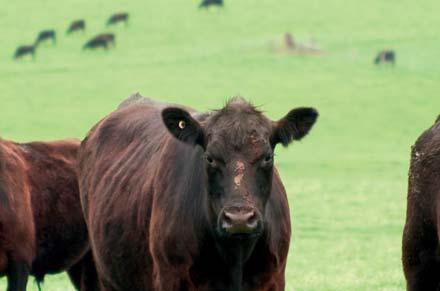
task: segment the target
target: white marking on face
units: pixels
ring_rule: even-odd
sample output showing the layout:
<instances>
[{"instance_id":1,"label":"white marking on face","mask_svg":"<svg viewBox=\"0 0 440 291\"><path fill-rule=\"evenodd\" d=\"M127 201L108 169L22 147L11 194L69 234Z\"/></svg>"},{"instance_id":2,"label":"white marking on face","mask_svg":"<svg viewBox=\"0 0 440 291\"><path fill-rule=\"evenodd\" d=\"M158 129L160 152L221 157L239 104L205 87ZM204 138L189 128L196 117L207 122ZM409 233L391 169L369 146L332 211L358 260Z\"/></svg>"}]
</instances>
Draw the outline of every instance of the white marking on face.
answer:
<instances>
[{"instance_id":1,"label":"white marking on face","mask_svg":"<svg viewBox=\"0 0 440 291\"><path fill-rule=\"evenodd\" d=\"M235 188L237 189L241 184L242 178L243 180L245 170L245 166L243 162L239 160L238 162L237 160L234 170L234 180Z\"/></svg>"}]
</instances>

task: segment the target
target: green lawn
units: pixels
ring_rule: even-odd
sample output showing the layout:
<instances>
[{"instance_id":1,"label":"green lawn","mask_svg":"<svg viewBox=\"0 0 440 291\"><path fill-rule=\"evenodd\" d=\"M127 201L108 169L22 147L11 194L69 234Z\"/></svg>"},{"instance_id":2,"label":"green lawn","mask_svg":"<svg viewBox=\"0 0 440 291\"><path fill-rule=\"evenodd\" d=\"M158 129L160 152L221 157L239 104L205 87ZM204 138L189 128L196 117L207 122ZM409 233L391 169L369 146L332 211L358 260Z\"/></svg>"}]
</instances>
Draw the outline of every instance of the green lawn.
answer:
<instances>
[{"instance_id":1,"label":"green lawn","mask_svg":"<svg viewBox=\"0 0 440 291\"><path fill-rule=\"evenodd\" d=\"M83 0L58 1L54 0L35 1L15 0L1 3L0 24L2 31L0 39L0 135L4 138L24 141L84 136L90 127L111 110L126 96L136 91L168 101L184 103L203 110L220 107L228 97L240 94L258 104L275 120L295 106L314 106L319 109L321 116L314 130L305 140L286 149L278 148L276 159L289 195L293 221L293 238L286 275L288 290L404 290L404 280L401 265L401 236L405 213L407 174L410 147L422 130L431 125L440 111L440 40L438 36L440 1L380 0L361 1L331 0L226 0L225 10L198 11L196 1L168 0L93 1ZM83 52L79 48L92 34L106 30L104 24L108 15L119 10L131 12L131 22L128 27L120 26L110 29L116 33L117 48L109 51ZM291 31L297 40L306 42L313 37L326 52L320 56L304 56L275 53L270 49L286 31ZM13 61L11 57L17 45L32 42L39 30L54 27L59 33L57 46L44 45L38 52L36 60ZM397 54L397 66L376 67L371 63L377 51L384 48L394 48ZM85 35L65 37L64 32L69 22L76 18L86 18L88 29ZM65 275L46 277L45 290L73 290ZM1 279L0 288L4 288L6 279ZM29 290L36 290L35 284L30 283Z\"/></svg>"}]
</instances>

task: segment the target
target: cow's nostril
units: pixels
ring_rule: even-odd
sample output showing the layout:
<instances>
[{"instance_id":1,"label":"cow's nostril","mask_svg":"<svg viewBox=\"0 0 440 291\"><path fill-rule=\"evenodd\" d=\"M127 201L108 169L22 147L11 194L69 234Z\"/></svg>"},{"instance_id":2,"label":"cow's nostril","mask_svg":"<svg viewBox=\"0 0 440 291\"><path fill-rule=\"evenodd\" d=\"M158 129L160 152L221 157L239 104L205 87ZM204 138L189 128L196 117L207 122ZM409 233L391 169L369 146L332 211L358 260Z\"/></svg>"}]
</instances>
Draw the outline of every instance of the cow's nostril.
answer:
<instances>
[{"instance_id":1,"label":"cow's nostril","mask_svg":"<svg viewBox=\"0 0 440 291\"><path fill-rule=\"evenodd\" d=\"M244 221L245 219L248 223L251 219L252 221L255 216L256 216L254 211L251 211L243 215Z\"/></svg>"},{"instance_id":2,"label":"cow's nostril","mask_svg":"<svg viewBox=\"0 0 440 291\"><path fill-rule=\"evenodd\" d=\"M222 229L228 233L233 234L240 234L251 233L258 228L259 221L259 217L255 210L241 211L231 211L224 210L221 217L221 225Z\"/></svg>"},{"instance_id":3,"label":"cow's nostril","mask_svg":"<svg viewBox=\"0 0 440 291\"><path fill-rule=\"evenodd\" d=\"M223 218L224 222L229 223L227 224L231 224L233 219L233 214L230 213L226 211L223 214Z\"/></svg>"},{"instance_id":4,"label":"cow's nostril","mask_svg":"<svg viewBox=\"0 0 440 291\"><path fill-rule=\"evenodd\" d=\"M232 212L224 211L224 218L227 222L232 223L245 223L250 220L256 216L254 211L250 211L245 213L241 212L237 212L237 213Z\"/></svg>"}]
</instances>

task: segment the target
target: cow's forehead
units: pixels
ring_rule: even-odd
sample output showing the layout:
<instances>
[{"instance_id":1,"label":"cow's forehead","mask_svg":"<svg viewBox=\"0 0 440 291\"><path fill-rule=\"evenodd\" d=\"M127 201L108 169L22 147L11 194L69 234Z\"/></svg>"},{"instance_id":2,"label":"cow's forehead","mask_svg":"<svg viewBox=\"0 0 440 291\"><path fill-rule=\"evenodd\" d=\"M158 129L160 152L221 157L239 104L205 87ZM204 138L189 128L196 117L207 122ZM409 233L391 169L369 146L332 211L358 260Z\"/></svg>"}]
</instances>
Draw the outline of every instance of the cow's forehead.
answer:
<instances>
[{"instance_id":1,"label":"cow's forehead","mask_svg":"<svg viewBox=\"0 0 440 291\"><path fill-rule=\"evenodd\" d=\"M255 159L271 150L269 135L269 131L260 129L256 130L252 129L248 131L237 131L232 128L228 130L217 131L216 134L211 134L208 139L207 144L207 150L211 153L224 158L233 159L240 156L248 160L252 160Z\"/></svg>"},{"instance_id":2,"label":"cow's forehead","mask_svg":"<svg viewBox=\"0 0 440 291\"><path fill-rule=\"evenodd\" d=\"M211 147L218 152L219 150L224 155L233 152L247 152L258 153L267 149L272 131L272 124L270 120L266 118L263 114L250 104L241 98L232 98L224 108L215 112L205 123L205 131L208 151Z\"/></svg>"}]
</instances>

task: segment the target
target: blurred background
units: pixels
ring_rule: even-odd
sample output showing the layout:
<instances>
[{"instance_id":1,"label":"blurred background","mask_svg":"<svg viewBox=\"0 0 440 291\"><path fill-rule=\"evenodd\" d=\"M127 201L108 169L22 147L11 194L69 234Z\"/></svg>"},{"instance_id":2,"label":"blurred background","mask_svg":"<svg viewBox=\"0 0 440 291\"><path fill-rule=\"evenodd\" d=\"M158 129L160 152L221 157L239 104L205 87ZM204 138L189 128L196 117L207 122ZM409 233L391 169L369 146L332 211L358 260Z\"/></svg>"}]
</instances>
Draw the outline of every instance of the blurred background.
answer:
<instances>
[{"instance_id":1,"label":"blurred background","mask_svg":"<svg viewBox=\"0 0 440 291\"><path fill-rule=\"evenodd\" d=\"M320 112L320 117L310 136L286 149L278 147L276 161L288 193L293 221L293 235L286 274L287 290L403 290L405 285L401 265L401 235L405 217L407 176L411 145L422 131L430 126L440 112L440 74L439 1L379 0L362 1L358 0L224 0L224 5L200 8L197 0L127 0L123 1L83 0L2 1L0 12L0 132L1 138L22 141L57 139L71 137L83 138L90 128L129 95L136 92L166 101L186 104L201 110L220 108L230 96L241 95L262 108L271 119L279 119L295 106L315 106ZM45 40L37 46L34 57L27 53L17 60L13 58L18 46L33 44L40 31L55 30L56 42ZM73 290L66 275L47 276L43 290ZM84 44L100 33L112 33L115 37L114 45L83 50ZM109 16L121 12L129 13L128 21L106 26ZM66 34L69 25L78 18L85 21L85 30ZM374 59L383 49L394 52L394 65L384 58L374 65ZM28 290L38 290L31 279ZM4 277L0 282L0 288L4 289L6 281Z\"/></svg>"}]
</instances>

